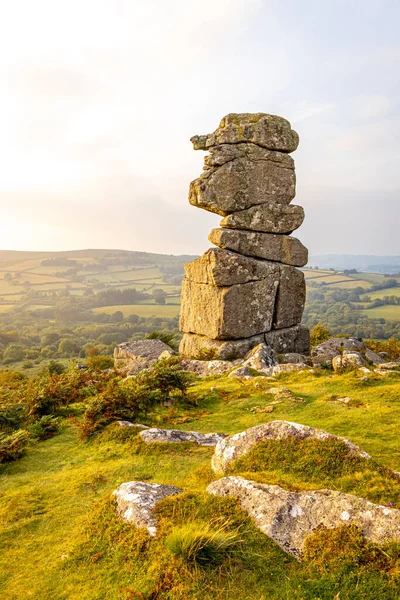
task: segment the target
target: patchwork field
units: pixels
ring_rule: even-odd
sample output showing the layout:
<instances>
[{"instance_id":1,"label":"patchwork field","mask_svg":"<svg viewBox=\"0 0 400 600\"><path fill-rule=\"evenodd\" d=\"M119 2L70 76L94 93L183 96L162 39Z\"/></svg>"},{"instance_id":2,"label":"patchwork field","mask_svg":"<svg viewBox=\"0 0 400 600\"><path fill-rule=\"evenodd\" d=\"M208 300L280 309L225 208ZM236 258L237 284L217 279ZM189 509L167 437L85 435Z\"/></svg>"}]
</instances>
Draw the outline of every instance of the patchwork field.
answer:
<instances>
[{"instance_id":1,"label":"patchwork field","mask_svg":"<svg viewBox=\"0 0 400 600\"><path fill-rule=\"evenodd\" d=\"M362 313L366 316L372 319L384 319L388 321L400 321L400 305L385 305L387 306L378 307L367 309L362 310Z\"/></svg>"},{"instance_id":2,"label":"patchwork field","mask_svg":"<svg viewBox=\"0 0 400 600\"><path fill-rule=\"evenodd\" d=\"M121 311L125 317L135 314L141 317L149 317L153 316L160 317L173 317L178 316L180 308L180 304L162 305L151 304L151 305L138 304L136 305L119 305L100 307L93 309L94 312L99 313L113 314L117 311Z\"/></svg>"}]
</instances>

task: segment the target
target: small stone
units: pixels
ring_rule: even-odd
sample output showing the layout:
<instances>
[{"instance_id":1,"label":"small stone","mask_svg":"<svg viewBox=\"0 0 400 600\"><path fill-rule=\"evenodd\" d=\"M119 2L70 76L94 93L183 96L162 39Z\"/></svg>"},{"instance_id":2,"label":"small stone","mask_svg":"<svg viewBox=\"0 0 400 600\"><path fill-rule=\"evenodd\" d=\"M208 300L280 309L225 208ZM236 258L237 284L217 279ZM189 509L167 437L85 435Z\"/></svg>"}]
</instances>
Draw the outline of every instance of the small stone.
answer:
<instances>
[{"instance_id":1,"label":"small stone","mask_svg":"<svg viewBox=\"0 0 400 600\"><path fill-rule=\"evenodd\" d=\"M214 244L222 248L226 248L245 255L283 263L289 265L302 267L307 264L308 258L308 251L299 240L293 237L281 235L247 231L226 229L213 229L209 236L209 241Z\"/></svg>"},{"instance_id":2,"label":"small stone","mask_svg":"<svg viewBox=\"0 0 400 600\"><path fill-rule=\"evenodd\" d=\"M222 219L220 226L224 228L241 229L278 234L289 234L301 226L304 219L304 210L301 206L292 205L286 206L273 203L264 203L231 214Z\"/></svg>"},{"instance_id":3,"label":"small stone","mask_svg":"<svg viewBox=\"0 0 400 600\"><path fill-rule=\"evenodd\" d=\"M234 378L234 377L239 378L246 377L250 376L251 372L249 367L243 366L235 369L227 376Z\"/></svg>"},{"instance_id":4,"label":"small stone","mask_svg":"<svg viewBox=\"0 0 400 600\"><path fill-rule=\"evenodd\" d=\"M130 421L122 420L118 420L117 423L121 428L128 428L132 427L134 428L149 429L149 427L145 425L137 423L131 423Z\"/></svg>"},{"instance_id":5,"label":"small stone","mask_svg":"<svg viewBox=\"0 0 400 600\"><path fill-rule=\"evenodd\" d=\"M367 361L363 358L362 354L358 352L351 352L347 351L341 355L334 357L332 361L332 366L335 372L339 373L342 372L355 370L367 365Z\"/></svg>"},{"instance_id":6,"label":"small stone","mask_svg":"<svg viewBox=\"0 0 400 600\"><path fill-rule=\"evenodd\" d=\"M212 134L197 136L193 136L191 139L195 150L199 149L203 150L222 144L236 144L244 142L249 142L268 149L291 153L296 150L298 146L299 140L298 134L291 128L289 121L279 116L262 113L231 113L221 119L219 126Z\"/></svg>"},{"instance_id":7,"label":"small stone","mask_svg":"<svg viewBox=\"0 0 400 600\"><path fill-rule=\"evenodd\" d=\"M182 366L184 370L189 371L196 373L200 377L206 377L210 376L221 375L231 370L235 366L233 362L226 360L205 360L187 359L182 360Z\"/></svg>"},{"instance_id":8,"label":"small stone","mask_svg":"<svg viewBox=\"0 0 400 600\"><path fill-rule=\"evenodd\" d=\"M307 537L317 530L340 527L343 523L355 524L369 541L381 544L391 541L400 541L400 510L374 504L362 498L336 491L326 490L295 492L288 491L277 485L262 484L236 476L219 479L208 486L207 491L213 495L238 498L242 507L254 521L256 527L272 539L286 552L300 559Z\"/></svg>"},{"instance_id":9,"label":"small stone","mask_svg":"<svg viewBox=\"0 0 400 600\"><path fill-rule=\"evenodd\" d=\"M140 528L146 528L153 537L156 533L156 520L153 511L157 503L167 497L177 495L184 491L176 487L158 484L153 484L137 481L132 481L120 485L113 493L116 499L117 505L117 514L124 520Z\"/></svg>"},{"instance_id":10,"label":"small stone","mask_svg":"<svg viewBox=\"0 0 400 600\"><path fill-rule=\"evenodd\" d=\"M250 350L246 356L243 365L245 367L251 368L256 370L262 372L266 369L273 366L277 364L277 360L276 355L273 349L265 344L266 343L262 343Z\"/></svg>"},{"instance_id":11,"label":"small stone","mask_svg":"<svg viewBox=\"0 0 400 600\"><path fill-rule=\"evenodd\" d=\"M202 446L216 446L217 443L226 437L226 434L214 433L208 433L206 434L192 431L172 430L156 428L151 428L139 433L142 440L146 443L173 443L192 442Z\"/></svg>"}]
</instances>

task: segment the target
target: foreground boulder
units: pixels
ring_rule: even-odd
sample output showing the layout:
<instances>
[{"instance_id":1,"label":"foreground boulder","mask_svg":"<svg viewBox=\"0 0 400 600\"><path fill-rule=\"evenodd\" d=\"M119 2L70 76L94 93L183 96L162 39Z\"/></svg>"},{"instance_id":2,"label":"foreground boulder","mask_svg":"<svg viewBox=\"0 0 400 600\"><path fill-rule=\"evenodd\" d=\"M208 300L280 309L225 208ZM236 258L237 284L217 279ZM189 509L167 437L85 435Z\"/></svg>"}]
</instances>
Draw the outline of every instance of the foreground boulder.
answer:
<instances>
[{"instance_id":1,"label":"foreground boulder","mask_svg":"<svg viewBox=\"0 0 400 600\"><path fill-rule=\"evenodd\" d=\"M271 538L285 551L300 559L306 538L318 529L325 528L331 529L346 524L355 524L370 541L381 544L391 540L400 541L400 510L374 504L364 499L337 491L323 490L300 492L290 492L277 485L269 485L247 480L241 477L226 477L210 484L207 489L210 494L238 498L242 507L254 521L257 528Z\"/></svg>"},{"instance_id":2,"label":"foreground boulder","mask_svg":"<svg viewBox=\"0 0 400 600\"><path fill-rule=\"evenodd\" d=\"M132 481L120 485L113 493L117 503L117 514L126 521L140 528L146 528L153 537L156 533L156 521L153 510L157 503L167 497L176 495L183 492L177 487L158 484L153 484L137 481Z\"/></svg>"},{"instance_id":3,"label":"foreground boulder","mask_svg":"<svg viewBox=\"0 0 400 600\"><path fill-rule=\"evenodd\" d=\"M367 348L361 338L349 337L351 338L332 338L314 347L311 354L313 366L318 367L327 367L331 366L333 359L342 354L352 352L360 353L365 361L364 366L369 362L375 365L383 364L386 362L383 357Z\"/></svg>"},{"instance_id":4,"label":"foreground boulder","mask_svg":"<svg viewBox=\"0 0 400 600\"><path fill-rule=\"evenodd\" d=\"M142 440L147 443L172 443L193 442L202 446L216 446L219 441L223 440L226 436L225 434L215 433L202 433L190 431L174 430L155 428L149 428L139 434Z\"/></svg>"},{"instance_id":5,"label":"foreground boulder","mask_svg":"<svg viewBox=\"0 0 400 600\"><path fill-rule=\"evenodd\" d=\"M116 368L128 367L131 372L138 372L143 369L150 367L153 363L162 358L169 358L175 354L172 348L160 340L154 339L149 339L132 342L126 342L118 345L114 350L114 360Z\"/></svg>"},{"instance_id":6,"label":"foreground boulder","mask_svg":"<svg viewBox=\"0 0 400 600\"><path fill-rule=\"evenodd\" d=\"M217 444L212 460L212 467L215 472L222 473L228 471L234 461L248 453L254 446L263 441L270 440L278 440L293 437L300 439L309 439L307 438L338 440L342 441L348 448L350 454L369 459L369 455L354 444L349 440L345 438L333 435L323 430L300 424L281 420L277 420L269 423L256 426L234 435L226 437Z\"/></svg>"},{"instance_id":7,"label":"foreground boulder","mask_svg":"<svg viewBox=\"0 0 400 600\"><path fill-rule=\"evenodd\" d=\"M200 377L206 377L211 376L222 375L233 369L237 365L231 361L225 360L209 360L187 359L182 360L182 366L184 370L189 371L195 373Z\"/></svg>"}]
</instances>

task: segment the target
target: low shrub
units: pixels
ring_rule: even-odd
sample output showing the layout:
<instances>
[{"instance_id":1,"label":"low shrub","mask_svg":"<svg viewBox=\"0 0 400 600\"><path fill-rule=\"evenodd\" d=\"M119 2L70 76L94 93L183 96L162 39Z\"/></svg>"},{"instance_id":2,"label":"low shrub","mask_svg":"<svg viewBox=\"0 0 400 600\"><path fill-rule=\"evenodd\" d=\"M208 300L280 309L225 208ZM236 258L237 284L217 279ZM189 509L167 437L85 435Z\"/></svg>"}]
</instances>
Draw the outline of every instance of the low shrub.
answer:
<instances>
[{"instance_id":1,"label":"low shrub","mask_svg":"<svg viewBox=\"0 0 400 600\"><path fill-rule=\"evenodd\" d=\"M242 540L237 532L233 531L226 531L223 527L213 528L206 523L196 522L192 522L176 528L167 536L164 542L166 547L178 558L191 565L208 566L218 565L225 559L237 552Z\"/></svg>"},{"instance_id":2,"label":"low shrub","mask_svg":"<svg viewBox=\"0 0 400 600\"><path fill-rule=\"evenodd\" d=\"M82 439L86 439L96 433L115 420L133 420L146 415L150 409L168 399L172 393L185 396L191 375L181 370L180 362L173 358L159 361L150 369L143 371L137 376L126 380L112 379L99 395L94 397L89 403L85 412L83 421L80 425Z\"/></svg>"},{"instance_id":3,"label":"low shrub","mask_svg":"<svg viewBox=\"0 0 400 600\"><path fill-rule=\"evenodd\" d=\"M99 371L114 368L114 361L112 357L99 355L90 356L87 360L87 365L89 369L95 371Z\"/></svg>"},{"instance_id":4,"label":"low shrub","mask_svg":"<svg viewBox=\"0 0 400 600\"><path fill-rule=\"evenodd\" d=\"M5 434L0 434L0 463L11 461L20 458L24 452L26 446L28 442L30 437L28 432L24 430L19 430L9 435Z\"/></svg>"},{"instance_id":5,"label":"low shrub","mask_svg":"<svg viewBox=\"0 0 400 600\"><path fill-rule=\"evenodd\" d=\"M28 426L27 430L28 430L32 438L41 441L52 438L58 433L59 429L59 419L51 415L43 415L40 419Z\"/></svg>"},{"instance_id":6,"label":"low shrub","mask_svg":"<svg viewBox=\"0 0 400 600\"><path fill-rule=\"evenodd\" d=\"M382 546L368 541L355 524L341 526L337 528L317 530L306 539L303 555L304 560L321 574L331 571L340 571L357 570L357 572L376 570L400 578L400 544L393 543Z\"/></svg>"}]
</instances>

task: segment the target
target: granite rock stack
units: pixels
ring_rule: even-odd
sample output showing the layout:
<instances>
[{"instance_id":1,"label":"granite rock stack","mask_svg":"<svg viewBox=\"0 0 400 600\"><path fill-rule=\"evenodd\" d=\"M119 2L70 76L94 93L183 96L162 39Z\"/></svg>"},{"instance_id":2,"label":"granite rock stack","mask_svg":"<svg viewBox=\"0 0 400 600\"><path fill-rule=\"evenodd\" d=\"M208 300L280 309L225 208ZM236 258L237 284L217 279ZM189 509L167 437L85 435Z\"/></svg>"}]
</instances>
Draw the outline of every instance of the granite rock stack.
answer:
<instances>
[{"instance_id":1,"label":"granite rock stack","mask_svg":"<svg viewBox=\"0 0 400 600\"><path fill-rule=\"evenodd\" d=\"M294 161L289 154L297 148L299 139L289 122L281 117L261 113L251 114L230 114L223 118L217 130L210 135L194 136L191 140L195 149L209 150L202 175L190 184L189 199L191 205L222 215L221 227L211 231L209 239L216 247L210 249L202 256L185 266L185 278L183 282L180 327L184 334L180 348L182 354L189 357L208 357L225 359L242 358L256 345L264 342L277 353L309 353L309 331L300 325L305 301L305 287L304 274L297 268L307 265L308 251L291 233L302 224L305 215L302 207L290 204L295 195L295 176Z\"/></svg>"}]
</instances>

